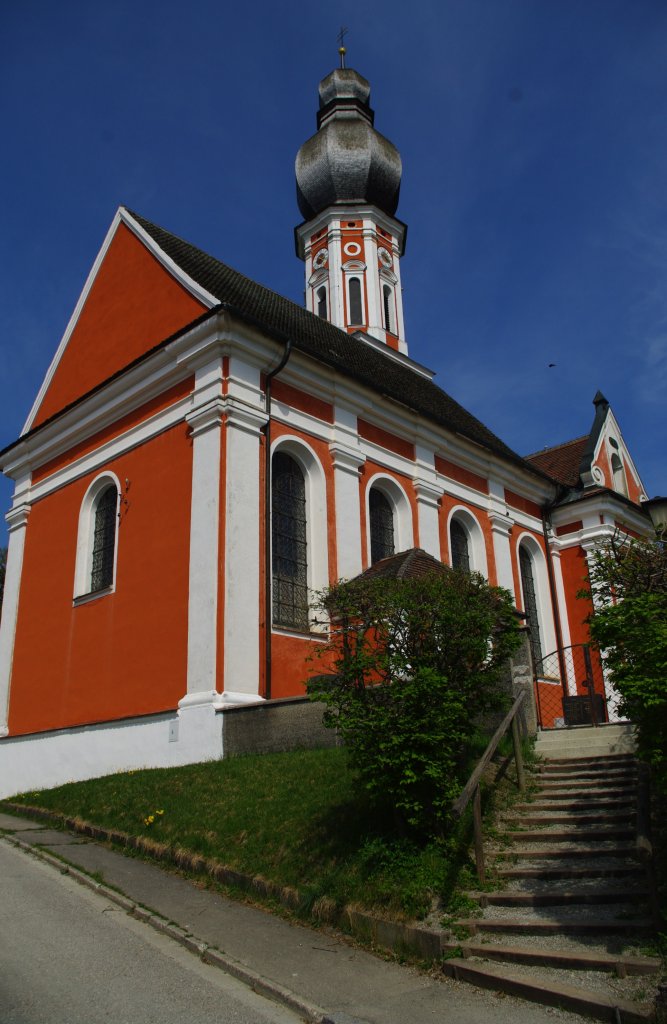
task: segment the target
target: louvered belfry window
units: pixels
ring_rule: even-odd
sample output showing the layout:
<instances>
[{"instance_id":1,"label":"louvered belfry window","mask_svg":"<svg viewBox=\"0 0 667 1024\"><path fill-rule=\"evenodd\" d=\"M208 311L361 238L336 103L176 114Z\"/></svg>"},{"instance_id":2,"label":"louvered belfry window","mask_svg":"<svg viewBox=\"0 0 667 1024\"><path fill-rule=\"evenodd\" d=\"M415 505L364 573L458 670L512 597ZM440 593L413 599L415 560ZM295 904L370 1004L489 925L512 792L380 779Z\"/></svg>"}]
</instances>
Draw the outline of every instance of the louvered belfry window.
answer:
<instances>
[{"instance_id":1,"label":"louvered belfry window","mask_svg":"<svg viewBox=\"0 0 667 1024\"><path fill-rule=\"evenodd\" d=\"M113 581L113 577L116 531L117 499L117 488L113 485L109 485L101 494L96 504L95 511L90 591L92 593L109 587Z\"/></svg>"},{"instance_id":2,"label":"louvered belfry window","mask_svg":"<svg viewBox=\"0 0 667 1024\"><path fill-rule=\"evenodd\" d=\"M369 495L370 534L371 544L371 564L394 554L394 522L392 506L386 496L376 488L371 488Z\"/></svg>"},{"instance_id":3,"label":"louvered belfry window","mask_svg":"<svg viewBox=\"0 0 667 1024\"><path fill-rule=\"evenodd\" d=\"M529 629L530 641L535 669L538 673L541 669L543 656L533 569L533 560L525 547L521 546L519 550L519 556L521 579L524 598L524 611Z\"/></svg>"},{"instance_id":4,"label":"louvered belfry window","mask_svg":"<svg viewBox=\"0 0 667 1024\"><path fill-rule=\"evenodd\" d=\"M272 459L272 571L273 593L273 620L274 624L307 631L309 626L308 616L307 561L307 530L305 484L303 473L297 462L285 452L277 452Z\"/></svg>"},{"instance_id":5,"label":"louvered belfry window","mask_svg":"<svg viewBox=\"0 0 667 1024\"><path fill-rule=\"evenodd\" d=\"M468 535L465 529L458 520L452 519L450 526L451 554L452 568L464 570L462 571L471 572Z\"/></svg>"}]
</instances>

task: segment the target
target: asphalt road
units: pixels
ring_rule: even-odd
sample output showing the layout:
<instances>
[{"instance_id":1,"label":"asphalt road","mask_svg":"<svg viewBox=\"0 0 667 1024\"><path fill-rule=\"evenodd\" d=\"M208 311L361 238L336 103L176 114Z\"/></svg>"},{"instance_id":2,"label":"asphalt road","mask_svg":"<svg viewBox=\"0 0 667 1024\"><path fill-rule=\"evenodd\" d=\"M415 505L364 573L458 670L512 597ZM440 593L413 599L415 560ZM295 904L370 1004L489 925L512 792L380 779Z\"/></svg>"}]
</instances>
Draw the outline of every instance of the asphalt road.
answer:
<instances>
[{"instance_id":1,"label":"asphalt road","mask_svg":"<svg viewBox=\"0 0 667 1024\"><path fill-rule=\"evenodd\" d=\"M196 957L68 877L0 841L0 1024L159 1024L296 1024L298 1016L258 995L223 972L202 963Z\"/></svg>"}]
</instances>

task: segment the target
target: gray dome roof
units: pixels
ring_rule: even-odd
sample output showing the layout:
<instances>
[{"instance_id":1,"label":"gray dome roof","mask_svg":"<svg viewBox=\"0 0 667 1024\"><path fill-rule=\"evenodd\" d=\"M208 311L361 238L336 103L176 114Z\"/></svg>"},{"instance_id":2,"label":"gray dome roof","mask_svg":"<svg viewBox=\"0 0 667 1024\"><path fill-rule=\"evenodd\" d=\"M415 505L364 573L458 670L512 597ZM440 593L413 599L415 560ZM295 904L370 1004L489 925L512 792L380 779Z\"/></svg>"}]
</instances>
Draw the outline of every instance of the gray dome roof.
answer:
<instances>
[{"instance_id":1,"label":"gray dome roof","mask_svg":"<svg viewBox=\"0 0 667 1024\"><path fill-rule=\"evenodd\" d=\"M370 88L368 81L352 69L342 68L333 71L319 83L318 132L302 145L296 157L297 198L300 210L305 220L309 220L331 205L361 202L373 204L389 215L395 214L398 203L402 167L400 155L394 145L373 128L374 114L369 104Z\"/></svg>"}]
</instances>

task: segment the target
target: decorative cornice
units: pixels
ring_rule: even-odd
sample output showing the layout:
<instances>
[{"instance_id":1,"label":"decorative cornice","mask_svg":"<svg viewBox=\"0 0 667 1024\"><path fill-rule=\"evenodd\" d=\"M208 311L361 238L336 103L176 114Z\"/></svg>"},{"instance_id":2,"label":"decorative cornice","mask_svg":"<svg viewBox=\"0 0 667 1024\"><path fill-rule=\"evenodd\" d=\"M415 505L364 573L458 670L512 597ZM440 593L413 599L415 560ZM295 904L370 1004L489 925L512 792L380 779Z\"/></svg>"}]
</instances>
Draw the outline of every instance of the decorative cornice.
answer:
<instances>
[{"instance_id":1,"label":"decorative cornice","mask_svg":"<svg viewBox=\"0 0 667 1024\"><path fill-rule=\"evenodd\" d=\"M9 510L5 516L5 519L8 525L8 531L11 533L26 526L29 515L31 510L31 506L27 504L21 504Z\"/></svg>"},{"instance_id":2,"label":"decorative cornice","mask_svg":"<svg viewBox=\"0 0 667 1024\"><path fill-rule=\"evenodd\" d=\"M438 508L443 495L443 490L426 481L415 479L414 486L416 497L418 503L429 507Z\"/></svg>"},{"instance_id":3,"label":"decorative cornice","mask_svg":"<svg viewBox=\"0 0 667 1024\"><path fill-rule=\"evenodd\" d=\"M332 462L334 469L339 469L352 475L358 476L361 468L366 461L366 456L360 452L355 451L344 445L334 442L329 445L329 450L332 456Z\"/></svg>"},{"instance_id":4,"label":"decorative cornice","mask_svg":"<svg viewBox=\"0 0 667 1024\"><path fill-rule=\"evenodd\" d=\"M218 397L211 400L204 405L191 411L186 414L185 419L190 428L192 437L196 437L216 427L220 427L225 410L225 402L222 398Z\"/></svg>"}]
</instances>

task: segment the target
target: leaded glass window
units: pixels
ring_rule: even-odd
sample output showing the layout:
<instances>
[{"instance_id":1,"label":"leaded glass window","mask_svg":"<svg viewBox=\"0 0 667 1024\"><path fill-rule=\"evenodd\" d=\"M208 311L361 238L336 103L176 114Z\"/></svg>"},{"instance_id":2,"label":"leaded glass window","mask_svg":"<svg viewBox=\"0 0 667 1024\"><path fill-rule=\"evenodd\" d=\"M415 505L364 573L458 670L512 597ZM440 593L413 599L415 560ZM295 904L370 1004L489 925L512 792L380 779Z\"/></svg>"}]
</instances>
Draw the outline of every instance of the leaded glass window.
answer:
<instances>
[{"instance_id":1,"label":"leaded glass window","mask_svg":"<svg viewBox=\"0 0 667 1024\"><path fill-rule=\"evenodd\" d=\"M90 589L91 593L107 588L113 583L113 576L116 534L117 492L115 485L111 485L104 490L98 499L95 508Z\"/></svg>"},{"instance_id":2,"label":"leaded glass window","mask_svg":"<svg viewBox=\"0 0 667 1024\"><path fill-rule=\"evenodd\" d=\"M392 506L386 496L376 488L371 488L369 495L370 534L371 546L371 564L394 554L394 519Z\"/></svg>"},{"instance_id":3,"label":"leaded glass window","mask_svg":"<svg viewBox=\"0 0 667 1024\"><path fill-rule=\"evenodd\" d=\"M451 556L452 567L456 569L460 569L467 572L471 571L469 547L469 541L467 532L458 520L452 519L450 526Z\"/></svg>"},{"instance_id":4,"label":"leaded glass window","mask_svg":"<svg viewBox=\"0 0 667 1024\"><path fill-rule=\"evenodd\" d=\"M286 453L278 451L274 456L272 463L272 571L273 593L273 624L304 630L308 630L307 547L307 530L305 484L303 473L297 462Z\"/></svg>"},{"instance_id":5,"label":"leaded glass window","mask_svg":"<svg viewBox=\"0 0 667 1024\"><path fill-rule=\"evenodd\" d=\"M531 648L536 672L540 671L543 657L534 576L533 572L534 567L530 552L522 545L519 550L519 558L521 578L524 600L524 610L529 631Z\"/></svg>"}]
</instances>

